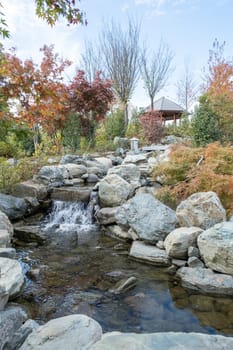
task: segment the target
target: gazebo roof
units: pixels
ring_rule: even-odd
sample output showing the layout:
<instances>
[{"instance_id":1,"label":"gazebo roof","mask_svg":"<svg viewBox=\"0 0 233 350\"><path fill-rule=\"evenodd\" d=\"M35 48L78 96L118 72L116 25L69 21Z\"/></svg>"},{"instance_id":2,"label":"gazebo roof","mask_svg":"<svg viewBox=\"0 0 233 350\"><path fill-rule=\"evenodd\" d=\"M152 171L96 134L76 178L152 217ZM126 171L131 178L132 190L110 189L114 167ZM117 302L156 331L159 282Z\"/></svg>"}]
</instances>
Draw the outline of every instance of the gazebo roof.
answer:
<instances>
[{"instance_id":1,"label":"gazebo roof","mask_svg":"<svg viewBox=\"0 0 233 350\"><path fill-rule=\"evenodd\" d=\"M161 98L154 102L154 110L161 111L161 112L165 111L170 112L168 111L174 112L178 112L183 113L184 111L184 110L181 106L170 100L164 97L161 97Z\"/></svg>"}]
</instances>

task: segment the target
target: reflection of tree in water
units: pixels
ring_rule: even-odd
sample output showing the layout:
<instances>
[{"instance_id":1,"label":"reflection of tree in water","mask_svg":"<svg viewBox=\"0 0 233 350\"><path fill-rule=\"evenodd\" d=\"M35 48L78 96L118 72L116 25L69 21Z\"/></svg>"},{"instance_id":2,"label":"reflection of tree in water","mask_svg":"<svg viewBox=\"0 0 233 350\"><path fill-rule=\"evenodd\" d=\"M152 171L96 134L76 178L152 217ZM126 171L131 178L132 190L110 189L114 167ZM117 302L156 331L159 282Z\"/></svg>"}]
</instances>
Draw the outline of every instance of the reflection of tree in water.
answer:
<instances>
[{"instance_id":1,"label":"reflection of tree in water","mask_svg":"<svg viewBox=\"0 0 233 350\"><path fill-rule=\"evenodd\" d=\"M180 286L174 286L170 285L170 290L175 306L181 309L188 309L197 317L200 322L200 325L204 327L212 327L218 331L228 335L233 334L233 300L229 298L216 297L198 294L189 294Z\"/></svg>"}]
</instances>

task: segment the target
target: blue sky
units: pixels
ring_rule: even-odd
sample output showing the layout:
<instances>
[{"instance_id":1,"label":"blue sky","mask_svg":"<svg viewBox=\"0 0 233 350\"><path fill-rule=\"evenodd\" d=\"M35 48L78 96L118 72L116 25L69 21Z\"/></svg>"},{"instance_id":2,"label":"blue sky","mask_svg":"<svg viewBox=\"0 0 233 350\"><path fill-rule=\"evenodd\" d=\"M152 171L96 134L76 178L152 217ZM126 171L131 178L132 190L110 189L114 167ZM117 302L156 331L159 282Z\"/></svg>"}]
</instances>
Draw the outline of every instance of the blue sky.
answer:
<instances>
[{"instance_id":1,"label":"blue sky","mask_svg":"<svg viewBox=\"0 0 233 350\"><path fill-rule=\"evenodd\" d=\"M12 37L3 43L7 47L16 46L18 55L23 59L31 57L35 60L39 61L39 48L46 44L54 44L56 52L60 53L63 57L71 59L74 63L68 74L71 77L78 62L86 40L96 40L98 33L102 30L103 22L113 19L118 22L124 27L129 15L135 17L142 22L141 38L152 50L157 48L161 38L169 44L175 54L173 65L175 69L167 85L156 97L166 96L177 102L177 94L176 83L182 76L185 61L189 61L190 68L197 82L201 82L201 78L208 59L208 53L215 38L221 42L226 41L225 53L227 57L233 57L233 23L232 19L233 9L233 0L82 0L79 7L87 13L88 26L68 26L61 20L54 28L50 28L46 23L36 17L34 13L34 0L1 0ZM145 106L149 104L149 100L144 91L140 81L132 99L133 104L139 106Z\"/></svg>"}]
</instances>

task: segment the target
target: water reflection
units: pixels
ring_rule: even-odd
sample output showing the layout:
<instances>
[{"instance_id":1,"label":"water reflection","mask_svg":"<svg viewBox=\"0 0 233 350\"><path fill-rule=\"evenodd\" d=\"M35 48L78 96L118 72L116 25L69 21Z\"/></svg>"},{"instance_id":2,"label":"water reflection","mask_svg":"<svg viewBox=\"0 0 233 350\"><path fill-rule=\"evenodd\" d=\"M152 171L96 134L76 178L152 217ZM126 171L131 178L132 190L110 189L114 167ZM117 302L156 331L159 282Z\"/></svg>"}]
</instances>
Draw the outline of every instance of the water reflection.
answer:
<instances>
[{"instance_id":1,"label":"water reflection","mask_svg":"<svg viewBox=\"0 0 233 350\"><path fill-rule=\"evenodd\" d=\"M71 250L53 249L45 246L31 249L24 253L32 268L39 268L41 272L35 281L29 280L22 295L18 301L23 304L30 310L32 318L44 322L50 319L74 313L84 313L96 319L102 326L105 331L117 330L127 332L148 332L177 331L215 333L233 335L233 299L217 298L200 295L190 295L180 286L174 285L172 277L167 274L165 269L159 269L153 266L141 264L128 258L129 245L112 239L108 237L101 236L97 243L83 245ZM135 276L137 280L136 288L118 295L109 292L120 279Z\"/></svg>"}]
</instances>

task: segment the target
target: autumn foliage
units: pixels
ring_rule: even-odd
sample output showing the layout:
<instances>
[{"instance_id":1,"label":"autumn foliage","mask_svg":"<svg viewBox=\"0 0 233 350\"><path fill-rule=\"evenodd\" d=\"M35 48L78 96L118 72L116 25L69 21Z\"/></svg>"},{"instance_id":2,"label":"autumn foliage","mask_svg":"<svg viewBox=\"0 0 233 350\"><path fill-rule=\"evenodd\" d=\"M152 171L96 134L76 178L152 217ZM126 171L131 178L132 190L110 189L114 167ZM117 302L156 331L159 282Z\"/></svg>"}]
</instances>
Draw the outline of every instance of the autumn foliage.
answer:
<instances>
[{"instance_id":1,"label":"autumn foliage","mask_svg":"<svg viewBox=\"0 0 233 350\"><path fill-rule=\"evenodd\" d=\"M11 118L16 123L25 123L34 133L34 140L35 146L38 142L38 135L39 131L46 132L52 139L59 152L61 150L62 132L70 115L75 113L81 127L82 136L88 137L93 136L96 124L103 118L108 110L113 99L113 94L110 81L101 78L101 72L97 73L93 82L87 82L84 71L78 71L76 75L70 83L64 83L64 71L71 65L70 61L62 59L54 51L54 47L45 45L41 50L43 57L39 65L35 64L32 59L22 61L16 55L15 51L5 52L2 47L1 55L0 78L1 76L0 96L5 97L3 102L1 97L0 119ZM8 109L2 107L4 102L8 105ZM14 106L13 112L10 106Z\"/></svg>"},{"instance_id":2,"label":"autumn foliage","mask_svg":"<svg viewBox=\"0 0 233 350\"><path fill-rule=\"evenodd\" d=\"M144 134L146 139L151 143L158 143L162 137L163 136L164 126L162 114L160 112L153 110L150 111L145 113L140 117L140 122L143 128Z\"/></svg>"},{"instance_id":3,"label":"autumn foliage","mask_svg":"<svg viewBox=\"0 0 233 350\"><path fill-rule=\"evenodd\" d=\"M223 146L218 143L212 143L203 148L190 148L183 145L174 146L170 155L170 161L159 166L154 169L153 176L156 180L158 176L163 179L165 186L158 192L158 197L166 202L166 201L174 206L194 193L204 191L213 191L217 193L229 215L233 213L233 148L231 145Z\"/></svg>"}]
</instances>

